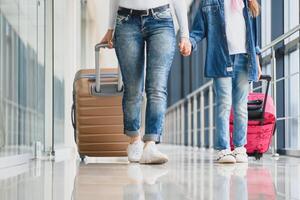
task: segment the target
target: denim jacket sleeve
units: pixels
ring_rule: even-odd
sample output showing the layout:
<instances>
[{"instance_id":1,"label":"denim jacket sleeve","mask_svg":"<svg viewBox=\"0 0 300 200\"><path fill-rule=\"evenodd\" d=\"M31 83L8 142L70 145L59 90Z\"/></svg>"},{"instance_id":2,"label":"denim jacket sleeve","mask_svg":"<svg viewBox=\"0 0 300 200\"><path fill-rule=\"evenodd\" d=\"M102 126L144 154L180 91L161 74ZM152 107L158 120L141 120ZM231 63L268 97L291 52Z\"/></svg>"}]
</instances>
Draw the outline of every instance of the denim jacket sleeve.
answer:
<instances>
[{"instance_id":1,"label":"denim jacket sleeve","mask_svg":"<svg viewBox=\"0 0 300 200\"><path fill-rule=\"evenodd\" d=\"M252 18L252 26L254 35L255 49L257 55L261 55L261 50L259 46L258 39L258 29L257 31L258 27L258 23L256 18Z\"/></svg>"},{"instance_id":2,"label":"denim jacket sleeve","mask_svg":"<svg viewBox=\"0 0 300 200\"><path fill-rule=\"evenodd\" d=\"M195 18L193 24L192 29L190 35L190 40L192 44L192 47L193 51L197 50L197 43L204 39L206 36L206 24L203 13L202 8L202 2L201 2L199 7Z\"/></svg>"}]
</instances>

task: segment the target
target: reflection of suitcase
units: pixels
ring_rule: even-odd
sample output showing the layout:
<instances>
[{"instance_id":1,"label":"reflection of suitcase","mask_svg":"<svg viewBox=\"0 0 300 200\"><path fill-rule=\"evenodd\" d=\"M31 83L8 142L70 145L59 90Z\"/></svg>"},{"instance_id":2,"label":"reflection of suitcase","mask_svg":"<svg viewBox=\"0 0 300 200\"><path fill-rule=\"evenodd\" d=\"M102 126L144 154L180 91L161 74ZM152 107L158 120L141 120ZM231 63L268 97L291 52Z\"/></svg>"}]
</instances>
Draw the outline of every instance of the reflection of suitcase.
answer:
<instances>
[{"instance_id":1,"label":"reflection of suitcase","mask_svg":"<svg viewBox=\"0 0 300 200\"><path fill-rule=\"evenodd\" d=\"M230 198L221 198L223 199L246 200L277 200L277 193L272 174L270 170L262 166L261 165L257 167L253 166L249 167L244 165L238 165L235 169L234 173L228 181L230 185ZM222 193L223 195L227 193Z\"/></svg>"},{"instance_id":2,"label":"reflection of suitcase","mask_svg":"<svg viewBox=\"0 0 300 200\"><path fill-rule=\"evenodd\" d=\"M101 199L110 200L127 199L123 197L135 193L139 194L142 190L139 190L139 184L135 184L133 179L132 179L127 175L131 168L135 168L140 169L135 165L120 165L112 163L112 164L108 163L100 165L96 163L88 163L90 164L80 165L76 176L74 190L74 199L79 200L84 200ZM126 193L126 187L132 185L135 189L134 191L130 191L131 193ZM139 171L135 170L134 173L139 173Z\"/></svg>"},{"instance_id":3,"label":"reflection of suitcase","mask_svg":"<svg viewBox=\"0 0 300 200\"><path fill-rule=\"evenodd\" d=\"M248 123L247 142L246 147L248 155L253 155L258 159L268 150L274 133L276 128L276 113L274 104L272 98L268 95L271 78L270 76L262 76L261 80L267 80L267 89L265 94L259 93L250 93L248 99L249 99L248 104ZM231 147L233 150L233 142L232 138L233 126L233 113L231 113L230 120L230 131Z\"/></svg>"},{"instance_id":4,"label":"reflection of suitcase","mask_svg":"<svg viewBox=\"0 0 300 200\"><path fill-rule=\"evenodd\" d=\"M271 172L267 169L259 167L260 168L252 168L252 167L248 169L247 174L247 179L248 199L251 200L262 199L273 200L277 199L276 196L276 189L274 184L273 183L272 176Z\"/></svg>"},{"instance_id":5,"label":"reflection of suitcase","mask_svg":"<svg viewBox=\"0 0 300 200\"><path fill-rule=\"evenodd\" d=\"M82 160L87 156L111 157L118 156L127 156L126 150L128 143L128 139L123 133L122 91L121 84L121 80L117 68L102 69L100 74L99 59L99 52L101 48L105 48L107 46L98 44L95 49L96 51L96 70L92 69L85 69L78 71L74 79L72 115L72 120L74 128L74 135L78 148L79 153Z\"/></svg>"}]
</instances>

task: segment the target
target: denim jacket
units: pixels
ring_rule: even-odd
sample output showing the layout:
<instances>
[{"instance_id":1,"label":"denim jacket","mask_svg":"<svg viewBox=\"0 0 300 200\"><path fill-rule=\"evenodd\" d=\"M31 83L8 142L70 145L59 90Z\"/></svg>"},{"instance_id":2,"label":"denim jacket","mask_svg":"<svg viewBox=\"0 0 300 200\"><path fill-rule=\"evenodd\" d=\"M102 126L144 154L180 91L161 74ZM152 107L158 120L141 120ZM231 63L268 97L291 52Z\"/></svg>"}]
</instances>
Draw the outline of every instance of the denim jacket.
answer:
<instances>
[{"instance_id":1,"label":"denim jacket","mask_svg":"<svg viewBox=\"0 0 300 200\"><path fill-rule=\"evenodd\" d=\"M224 0L201 0L199 9L198 9L196 17L195 17L190 38L192 44L193 50L197 50L197 42L199 42L206 37L207 41L207 47L205 69L205 76L210 78L221 77L233 77L233 69L232 71L233 64L230 57L227 42L225 26L224 5ZM251 16L248 6L248 0L244 0L245 7L243 11L244 16L246 25L246 45L248 60L248 65L249 81L258 81L258 71L256 55L260 55L260 50L257 44L257 30L256 19Z\"/></svg>"}]
</instances>

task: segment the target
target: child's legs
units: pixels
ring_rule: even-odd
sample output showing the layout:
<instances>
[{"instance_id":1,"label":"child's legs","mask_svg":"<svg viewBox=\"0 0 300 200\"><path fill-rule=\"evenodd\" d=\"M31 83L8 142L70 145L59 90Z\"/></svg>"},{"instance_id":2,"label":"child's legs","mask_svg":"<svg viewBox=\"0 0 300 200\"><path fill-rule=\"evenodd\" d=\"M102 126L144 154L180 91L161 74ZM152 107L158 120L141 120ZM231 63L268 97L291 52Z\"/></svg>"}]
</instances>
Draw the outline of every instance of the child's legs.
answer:
<instances>
[{"instance_id":1,"label":"child's legs","mask_svg":"<svg viewBox=\"0 0 300 200\"><path fill-rule=\"evenodd\" d=\"M240 147L245 145L246 144L247 134L248 116L247 105L249 88L248 75L248 59L246 55L247 54L237 54L239 55L235 55L234 63L235 71L235 75L233 79L232 87L232 97L234 113L234 127L233 138L234 146L236 147Z\"/></svg>"},{"instance_id":2,"label":"child's legs","mask_svg":"<svg viewBox=\"0 0 300 200\"><path fill-rule=\"evenodd\" d=\"M214 78L214 88L216 96L216 149L221 150L228 149L230 148L229 137L229 120L231 108L232 100L232 78L230 77L224 77L220 78Z\"/></svg>"}]
</instances>

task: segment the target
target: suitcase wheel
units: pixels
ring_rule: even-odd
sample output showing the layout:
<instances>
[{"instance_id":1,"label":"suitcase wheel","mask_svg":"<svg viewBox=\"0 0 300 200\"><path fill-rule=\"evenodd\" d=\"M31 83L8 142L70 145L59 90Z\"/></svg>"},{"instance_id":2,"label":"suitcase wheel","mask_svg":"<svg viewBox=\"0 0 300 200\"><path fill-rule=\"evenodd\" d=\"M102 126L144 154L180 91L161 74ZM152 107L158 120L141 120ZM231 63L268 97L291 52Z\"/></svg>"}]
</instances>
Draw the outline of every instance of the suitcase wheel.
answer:
<instances>
[{"instance_id":1,"label":"suitcase wheel","mask_svg":"<svg viewBox=\"0 0 300 200\"><path fill-rule=\"evenodd\" d=\"M259 151L257 151L253 153L249 153L248 156L256 157L255 158L256 160L260 160L263 156L263 154L258 152Z\"/></svg>"},{"instance_id":2,"label":"suitcase wheel","mask_svg":"<svg viewBox=\"0 0 300 200\"><path fill-rule=\"evenodd\" d=\"M255 155L255 159L258 160L260 160L263 156L263 154L261 153L256 153Z\"/></svg>"}]
</instances>

